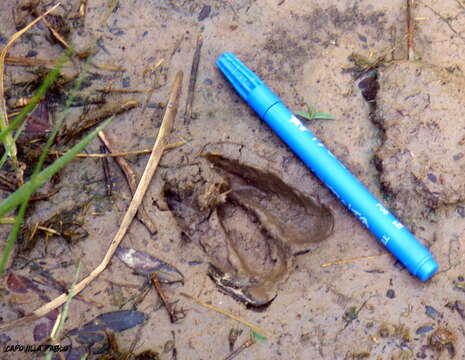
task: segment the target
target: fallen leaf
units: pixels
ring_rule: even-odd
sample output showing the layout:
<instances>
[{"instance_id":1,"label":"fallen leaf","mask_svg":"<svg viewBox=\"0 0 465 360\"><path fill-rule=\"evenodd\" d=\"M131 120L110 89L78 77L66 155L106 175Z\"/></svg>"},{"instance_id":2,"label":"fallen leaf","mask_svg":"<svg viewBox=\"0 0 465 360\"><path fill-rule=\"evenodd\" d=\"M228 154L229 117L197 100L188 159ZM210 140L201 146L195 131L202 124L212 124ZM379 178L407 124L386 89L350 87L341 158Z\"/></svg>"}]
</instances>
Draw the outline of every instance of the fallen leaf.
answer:
<instances>
[{"instance_id":1,"label":"fallen leaf","mask_svg":"<svg viewBox=\"0 0 465 360\"><path fill-rule=\"evenodd\" d=\"M116 256L124 263L139 274L144 275L148 275L153 272L155 272L162 283L183 282L184 278L183 274L178 269L171 265L153 256L141 251L130 248L120 247L116 251Z\"/></svg>"}]
</instances>

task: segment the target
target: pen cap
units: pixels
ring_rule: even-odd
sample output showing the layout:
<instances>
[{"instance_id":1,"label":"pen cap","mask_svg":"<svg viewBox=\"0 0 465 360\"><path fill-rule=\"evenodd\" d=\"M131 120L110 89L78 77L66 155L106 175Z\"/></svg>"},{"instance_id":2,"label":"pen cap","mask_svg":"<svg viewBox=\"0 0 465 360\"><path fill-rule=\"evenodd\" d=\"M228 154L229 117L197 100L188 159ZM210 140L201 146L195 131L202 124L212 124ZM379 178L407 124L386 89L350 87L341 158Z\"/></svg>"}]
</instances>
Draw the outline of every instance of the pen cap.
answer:
<instances>
[{"instance_id":1,"label":"pen cap","mask_svg":"<svg viewBox=\"0 0 465 360\"><path fill-rule=\"evenodd\" d=\"M219 68L243 99L258 113L260 117L263 117L269 108L281 100L260 80L260 78L256 75L231 53L226 52L219 57L216 63Z\"/></svg>"}]
</instances>

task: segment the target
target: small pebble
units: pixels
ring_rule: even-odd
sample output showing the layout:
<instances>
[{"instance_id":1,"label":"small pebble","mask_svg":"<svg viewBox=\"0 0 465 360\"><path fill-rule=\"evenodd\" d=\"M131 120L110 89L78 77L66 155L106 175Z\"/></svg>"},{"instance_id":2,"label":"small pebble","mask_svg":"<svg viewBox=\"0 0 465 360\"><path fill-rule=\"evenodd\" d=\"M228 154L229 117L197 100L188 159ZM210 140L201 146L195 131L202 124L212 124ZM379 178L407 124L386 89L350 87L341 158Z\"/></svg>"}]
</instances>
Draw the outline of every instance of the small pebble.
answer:
<instances>
[{"instance_id":1,"label":"small pebble","mask_svg":"<svg viewBox=\"0 0 465 360\"><path fill-rule=\"evenodd\" d=\"M27 58L35 57L38 53L37 51L33 50L29 50L25 56Z\"/></svg>"},{"instance_id":2,"label":"small pebble","mask_svg":"<svg viewBox=\"0 0 465 360\"><path fill-rule=\"evenodd\" d=\"M442 313L438 312L434 307L427 305L425 305L425 314L429 317L433 319L435 319L439 317L442 317Z\"/></svg>"},{"instance_id":3,"label":"small pebble","mask_svg":"<svg viewBox=\"0 0 465 360\"><path fill-rule=\"evenodd\" d=\"M455 303L455 308L461 317L465 320L465 305L462 301L458 300Z\"/></svg>"},{"instance_id":4,"label":"small pebble","mask_svg":"<svg viewBox=\"0 0 465 360\"><path fill-rule=\"evenodd\" d=\"M209 5L204 5L201 10L198 17L198 21L202 21L207 18L210 14L211 10L211 6Z\"/></svg>"},{"instance_id":5,"label":"small pebble","mask_svg":"<svg viewBox=\"0 0 465 360\"><path fill-rule=\"evenodd\" d=\"M453 343L446 343L445 346L449 354L450 358L454 358L456 354L456 352L455 347Z\"/></svg>"},{"instance_id":6,"label":"small pebble","mask_svg":"<svg viewBox=\"0 0 465 360\"><path fill-rule=\"evenodd\" d=\"M367 42L367 37L363 35L358 34L358 37L360 41L366 44Z\"/></svg>"},{"instance_id":7,"label":"small pebble","mask_svg":"<svg viewBox=\"0 0 465 360\"><path fill-rule=\"evenodd\" d=\"M0 334L0 344L4 344L10 341L12 339L9 336L3 333L4 334Z\"/></svg>"},{"instance_id":8,"label":"small pebble","mask_svg":"<svg viewBox=\"0 0 465 360\"><path fill-rule=\"evenodd\" d=\"M129 88L130 86L130 77L126 77L122 79L122 84L123 88Z\"/></svg>"},{"instance_id":9,"label":"small pebble","mask_svg":"<svg viewBox=\"0 0 465 360\"><path fill-rule=\"evenodd\" d=\"M456 211L458 215L462 217L462 218L465 217L465 207L460 205L456 207Z\"/></svg>"},{"instance_id":10,"label":"small pebble","mask_svg":"<svg viewBox=\"0 0 465 360\"><path fill-rule=\"evenodd\" d=\"M434 328L431 326L421 326L423 327L419 327L416 331L416 334L419 335L427 333L433 330Z\"/></svg>"},{"instance_id":11,"label":"small pebble","mask_svg":"<svg viewBox=\"0 0 465 360\"><path fill-rule=\"evenodd\" d=\"M393 289L388 289L390 290L387 290L386 296L391 299L395 298L396 297L395 292Z\"/></svg>"},{"instance_id":12,"label":"small pebble","mask_svg":"<svg viewBox=\"0 0 465 360\"><path fill-rule=\"evenodd\" d=\"M390 336L390 332L388 328L385 326L384 326L379 329L379 336L383 338L388 338L386 337Z\"/></svg>"},{"instance_id":13,"label":"small pebble","mask_svg":"<svg viewBox=\"0 0 465 360\"><path fill-rule=\"evenodd\" d=\"M168 340L164 345L163 353L168 353L172 352L175 347L175 342L172 340Z\"/></svg>"},{"instance_id":14,"label":"small pebble","mask_svg":"<svg viewBox=\"0 0 465 360\"><path fill-rule=\"evenodd\" d=\"M194 261L189 261L188 264L190 266L194 266L199 265L203 263L201 260L192 260Z\"/></svg>"},{"instance_id":15,"label":"small pebble","mask_svg":"<svg viewBox=\"0 0 465 360\"><path fill-rule=\"evenodd\" d=\"M302 333L300 339L301 343L306 343L311 340L311 336L310 333Z\"/></svg>"},{"instance_id":16,"label":"small pebble","mask_svg":"<svg viewBox=\"0 0 465 360\"><path fill-rule=\"evenodd\" d=\"M438 182L437 181L437 178L434 174L430 173L428 173L427 176L430 181L434 183Z\"/></svg>"},{"instance_id":17,"label":"small pebble","mask_svg":"<svg viewBox=\"0 0 465 360\"><path fill-rule=\"evenodd\" d=\"M203 83L207 85L211 85L213 84L213 80L209 78L205 78L203 82Z\"/></svg>"},{"instance_id":18,"label":"small pebble","mask_svg":"<svg viewBox=\"0 0 465 360\"><path fill-rule=\"evenodd\" d=\"M112 28L108 31L111 31L109 32L116 36L120 36L124 34L125 33L122 29L118 28Z\"/></svg>"}]
</instances>

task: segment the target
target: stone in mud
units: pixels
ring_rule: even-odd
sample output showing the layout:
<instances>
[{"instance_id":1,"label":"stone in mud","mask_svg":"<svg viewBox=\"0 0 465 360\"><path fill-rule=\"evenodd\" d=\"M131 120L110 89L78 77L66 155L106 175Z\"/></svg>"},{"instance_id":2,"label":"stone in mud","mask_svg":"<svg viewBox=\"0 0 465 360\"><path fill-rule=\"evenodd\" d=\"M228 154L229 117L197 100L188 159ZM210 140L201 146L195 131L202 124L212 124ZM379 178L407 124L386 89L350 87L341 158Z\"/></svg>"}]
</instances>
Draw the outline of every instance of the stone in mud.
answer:
<instances>
[{"instance_id":1,"label":"stone in mud","mask_svg":"<svg viewBox=\"0 0 465 360\"><path fill-rule=\"evenodd\" d=\"M220 288L240 301L252 306L262 306L268 304L276 295L277 285L287 277L292 267L294 255L310 249L311 245L328 237L333 229L333 215L329 209L319 204L309 196L286 184L274 172L234 160L217 153L208 153L204 156L217 168L220 176L218 181L190 183L187 179L177 179L166 184L164 191L166 203L180 226L183 233L188 239L198 242L209 257L211 265L210 276Z\"/></svg>"},{"instance_id":2,"label":"stone in mud","mask_svg":"<svg viewBox=\"0 0 465 360\"><path fill-rule=\"evenodd\" d=\"M385 134L383 143L376 155L381 171L381 183L393 197L391 205L398 215L406 221L424 218L430 211L444 205L454 204L465 200L465 157L459 155L465 152L465 126L463 122L463 115L465 108L465 77L458 71L452 71L422 62L398 62L379 72L379 81L380 87L377 98L377 107L375 119L384 130Z\"/></svg>"}]
</instances>

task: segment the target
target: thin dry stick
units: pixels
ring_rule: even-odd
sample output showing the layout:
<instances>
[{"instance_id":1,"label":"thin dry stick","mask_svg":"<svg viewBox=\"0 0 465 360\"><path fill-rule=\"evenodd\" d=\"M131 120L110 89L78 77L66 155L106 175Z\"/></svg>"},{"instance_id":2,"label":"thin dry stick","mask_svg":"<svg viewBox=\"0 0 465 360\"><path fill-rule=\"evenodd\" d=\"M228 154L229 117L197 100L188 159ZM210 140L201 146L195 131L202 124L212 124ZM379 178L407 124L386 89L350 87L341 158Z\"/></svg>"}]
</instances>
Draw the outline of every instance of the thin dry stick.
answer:
<instances>
[{"instance_id":1,"label":"thin dry stick","mask_svg":"<svg viewBox=\"0 0 465 360\"><path fill-rule=\"evenodd\" d=\"M75 295L79 293L90 283L103 272L109 263L114 253L121 242L136 214L162 156L166 145L166 138L171 131L178 107L183 75L181 71L176 74L171 91L169 100L157 138L151 155L135 194L121 222L121 224L106 253L102 261L88 276L75 285L74 292ZM53 300L37 309L31 314L22 318L6 323L0 325L0 331L4 331L16 327L24 325L47 314L49 312L64 304L66 301L68 294L64 293Z\"/></svg>"},{"instance_id":2,"label":"thin dry stick","mask_svg":"<svg viewBox=\"0 0 465 360\"><path fill-rule=\"evenodd\" d=\"M39 59L19 57L5 57L5 64L12 66L22 66L26 67L39 66L51 67L52 68L56 66L57 64L57 60ZM72 66L72 63L68 61L61 66L66 67Z\"/></svg>"},{"instance_id":3,"label":"thin dry stick","mask_svg":"<svg viewBox=\"0 0 465 360\"><path fill-rule=\"evenodd\" d=\"M126 71L126 69L122 67L105 64L101 64L92 62L91 65L98 69L111 71L122 72Z\"/></svg>"},{"instance_id":4,"label":"thin dry stick","mask_svg":"<svg viewBox=\"0 0 465 360\"><path fill-rule=\"evenodd\" d=\"M189 123L192 117L192 110L194 95L195 86L197 78L197 74L199 65L201 48L203 43L203 39L201 34L199 34L197 40L196 48L194 53L189 83L187 95L186 106L184 116L184 124Z\"/></svg>"},{"instance_id":5,"label":"thin dry stick","mask_svg":"<svg viewBox=\"0 0 465 360\"><path fill-rule=\"evenodd\" d=\"M137 178L136 174L129 164L127 160L122 157L118 157L114 159L120 168L124 175L126 179L132 195L134 195L136 191L137 187ZM141 203L137 215L138 219L145 225L148 230L153 236L157 231L157 227L147 212L143 203ZM98 135L103 144L106 146L110 153L117 152L114 143L103 130Z\"/></svg>"},{"instance_id":6,"label":"thin dry stick","mask_svg":"<svg viewBox=\"0 0 465 360\"><path fill-rule=\"evenodd\" d=\"M154 66L149 68L149 72L150 71L155 73L155 78L151 87L148 92L148 94L146 100L142 109L142 114L146 109L151 99L156 88L158 82L159 74L158 70L163 63L165 59L160 59Z\"/></svg>"},{"instance_id":7,"label":"thin dry stick","mask_svg":"<svg viewBox=\"0 0 465 360\"><path fill-rule=\"evenodd\" d=\"M150 66L146 67L146 68L143 73L144 77L145 77L148 72L153 72L157 70L162 64L164 61L164 59L161 59L156 63Z\"/></svg>"},{"instance_id":8,"label":"thin dry stick","mask_svg":"<svg viewBox=\"0 0 465 360\"><path fill-rule=\"evenodd\" d=\"M74 157L79 158L100 158L117 157L121 157L139 155L148 154L152 152L152 149L144 149L138 150L125 152L105 153L106 154L96 153L87 153L89 154L83 153L78 154ZM179 141L171 144L168 144L165 148L165 152L176 148L186 144L186 141ZM64 152L52 151L54 152L50 152L50 156L60 156L64 154Z\"/></svg>"},{"instance_id":9,"label":"thin dry stick","mask_svg":"<svg viewBox=\"0 0 465 360\"><path fill-rule=\"evenodd\" d=\"M195 298L187 293L181 292L180 294L194 301L198 304L212 310L222 314L234 320L239 322L248 327L252 330L258 333L268 337L273 337L274 334L248 321L238 317L232 314L213 305L204 302L200 300Z\"/></svg>"},{"instance_id":10,"label":"thin dry stick","mask_svg":"<svg viewBox=\"0 0 465 360\"><path fill-rule=\"evenodd\" d=\"M428 8L444 22L446 23L446 24L453 33L463 41L465 42L465 37L461 35L461 33L455 29L451 23L451 20L447 17L443 15L436 10L434 8L420 0L416 0L424 6Z\"/></svg>"},{"instance_id":11,"label":"thin dry stick","mask_svg":"<svg viewBox=\"0 0 465 360\"><path fill-rule=\"evenodd\" d=\"M74 157L79 158L100 158L117 157L121 157L137 155L147 154L152 152L152 149L144 149L138 150L125 152L105 153L106 154L96 153L91 153L87 154L83 153L78 154ZM179 141L174 143L166 145L165 152L179 147L187 143L185 141ZM50 156L61 156L66 152L51 151L53 152L49 152Z\"/></svg>"},{"instance_id":12,"label":"thin dry stick","mask_svg":"<svg viewBox=\"0 0 465 360\"><path fill-rule=\"evenodd\" d=\"M224 360L232 360L243 351L256 343L253 339L247 339L242 345L235 350L230 353Z\"/></svg>"},{"instance_id":13,"label":"thin dry stick","mask_svg":"<svg viewBox=\"0 0 465 360\"><path fill-rule=\"evenodd\" d=\"M150 274L150 279L151 279L157 293L162 302L170 317L170 321L173 323L179 320L176 310L172 307L163 290L159 279L155 271Z\"/></svg>"},{"instance_id":14,"label":"thin dry stick","mask_svg":"<svg viewBox=\"0 0 465 360\"><path fill-rule=\"evenodd\" d=\"M79 16L82 17L84 17L86 13L87 7L87 0L80 0L79 12Z\"/></svg>"},{"instance_id":15,"label":"thin dry stick","mask_svg":"<svg viewBox=\"0 0 465 360\"><path fill-rule=\"evenodd\" d=\"M104 179L106 188L106 195L108 196L112 196L113 186L113 182L110 169L109 164L108 158L104 157L102 159L101 157L102 163L102 167L104 175ZM108 153L107 148L105 145L101 145L100 148L101 153L104 154Z\"/></svg>"},{"instance_id":16,"label":"thin dry stick","mask_svg":"<svg viewBox=\"0 0 465 360\"><path fill-rule=\"evenodd\" d=\"M69 45L63 38L53 27L46 19L45 16L42 20L47 27L53 35L65 48L69 49L70 47Z\"/></svg>"},{"instance_id":17,"label":"thin dry stick","mask_svg":"<svg viewBox=\"0 0 465 360\"><path fill-rule=\"evenodd\" d=\"M108 88L104 88L102 89L96 89L96 91L104 93L118 93L125 94L140 93L144 93L149 91L150 90L134 89L118 89Z\"/></svg>"},{"instance_id":18,"label":"thin dry stick","mask_svg":"<svg viewBox=\"0 0 465 360\"><path fill-rule=\"evenodd\" d=\"M0 217L0 224L14 224L15 220L15 218L13 217Z\"/></svg>"},{"instance_id":19,"label":"thin dry stick","mask_svg":"<svg viewBox=\"0 0 465 360\"><path fill-rule=\"evenodd\" d=\"M113 116L119 115L136 107L140 103L135 100L129 100L121 105L111 108L103 109L100 111L95 113L89 114L80 119L81 126L76 128L74 126L69 130L62 131L62 135L61 135L59 140L64 143L68 142L68 141L85 131L94 126L108 117Z\"/></svg>"},{"instance_id":20,"label":"thin dry stick","mask_svg":"<svg viewBox=\"0 0 465 360\"><path fill-rule=\"evenodd\" d=\"M52 235L58 236L62 235L59 232L51 228L46 227L42 226L37 226L37 229L40 230L44 231Z\"/></svg>"},{"instance_id":21,"label":"thin dry stick","mask_svg":"<svg viewBox=\"0 0 465 360\"><path fill-rule=\"evenodd\" d=\"M322 267L328 267L330 266L344 264L353 262L357 261L373 259L383 256L387 255L387 253L383 254L370 256L360 257L347 259L339 260L332 262L319 265Z\"/></svg>"},{"instance_id":22,"label":"thin dry stick","mask_svg":"<svg viewBox=\"0 0 465 360\"><path fill-rule=\"evenodd\" d=\"M408 50L407 57L409 61L414 60L415 55L414 52L414 23L412 13L412 9L414 5L414 0L406 0L407 4L407 48Z\"/></svg>"}]
</instances>

